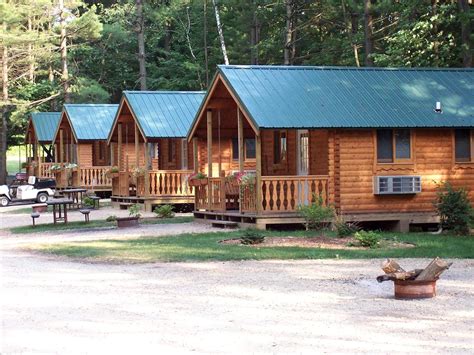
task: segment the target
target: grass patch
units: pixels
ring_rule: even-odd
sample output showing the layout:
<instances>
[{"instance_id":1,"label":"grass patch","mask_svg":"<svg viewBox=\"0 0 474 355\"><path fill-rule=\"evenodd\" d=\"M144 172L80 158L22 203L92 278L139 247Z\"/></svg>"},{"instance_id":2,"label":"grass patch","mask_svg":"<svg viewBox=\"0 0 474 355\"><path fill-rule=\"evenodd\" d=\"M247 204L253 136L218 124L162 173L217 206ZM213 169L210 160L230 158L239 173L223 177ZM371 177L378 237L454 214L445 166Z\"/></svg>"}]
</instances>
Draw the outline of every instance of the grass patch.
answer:
<instances>
[{"instance_id":1,"label":"grass patch","mask_svg":"<svg viewBox=\"0 0 474 355\"><path fill-rule=\"evenodd\" d=\"M32 212L32 207L30 206L28 207L12 210L7 211L9 212L4 212L10 215L11 214L31 214ZM53 210L52 206L48 206L47 212L52 212Z\"/></svg>"},{"instance_id":2,"label":"grass patch","mask_svg":"<svg viewBox=\"0 0 474 355\"><path fill-rule=\"evenodd\" d=\"M53 223L47 224L39 224L35 227L31 226L24 226L14 227L10 229L10 232L14 234L20 234L37 233L53 231L80 230L103 228L110 228L116 226L116 221L108 222L104 220L92 220L88 223L81 221L68 222L67 224L62 223L54 224ZM188 223L193 221L193 217L175 217L177 218L161 219L144 219L139 222L144 225L155 224L165 224Z\"/></svg>"},{"instance_id":3,"label":"grass patch","mask_svg":"<svg viewBox=\"0 0 474 355\"><path fill-rule=\"evenodd\" d=\"M242 236L242 231L228 233L224 232L215 233L187 234L178 236L160 237L121 240L117 239L97 241L75 242L31 246L31 250L53 255L100 262L135 263L158 262L207 261L286 259L322 259L329 258L352 259L379 258L432 258L437 256L447 258L474 258L473 246L474 238L443 235L433 235L425 233L382 233L382 238L396 238L396 241L414 243L417 247L394 249L383 248L364 250L336 250L317 248L287 247L253 247L241 245L227 245L219 244L220 240ZM291 235L305 237L314 236L314 232L265 232L266 237L278 237Z\"/></svg>"}]
</instances>

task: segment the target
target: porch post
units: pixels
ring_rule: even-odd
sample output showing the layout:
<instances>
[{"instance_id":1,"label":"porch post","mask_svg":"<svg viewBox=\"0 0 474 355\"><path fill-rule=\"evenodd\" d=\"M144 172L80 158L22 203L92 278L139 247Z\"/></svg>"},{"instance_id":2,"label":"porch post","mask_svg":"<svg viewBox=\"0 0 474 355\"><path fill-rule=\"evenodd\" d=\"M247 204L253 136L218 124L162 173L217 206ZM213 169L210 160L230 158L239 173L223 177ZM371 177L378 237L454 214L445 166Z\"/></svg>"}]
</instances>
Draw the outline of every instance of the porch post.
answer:
<instances>
[{"instance_id":1,"label":"porch post","mask_svg":"<svg viewBox=\"0 0 474 355\"><path fill-rule=\"evenodd\" d=\"M208 176L212 178L212 110L208 110L207 113L207 144L208 152L207 150L208 160Z\"/></svg>"},{"instance_id":2,"label":"porch post","mask_svg":"<svg viewBox=\"0 0 474 355\"><path fill-rule=\"evenodd\" d=\"M193 169L196 174L198 171L198 138L196 137L194 138L193 139Z\"/></svg>"},{"instance_id":3,"label":"porch post","mask_svg":"<svg viewBox=\"0 0 474 355\"><path fill-rule=\"evenodd\" d=\"M60 129L60 133L59 154L59 163L62 163L64 158L64 138L63 129Z\"/></svg>"},{"instance_id":4,"label":"porch post","mask_svg":"<svg viewBox=\"0 0 474 355\"><path fill-rule=\"evenodd\" d=\"M212 110L208 110L207 113L207 138L208 170L208 177L211 178L212 176ZM207 188L208 196L208 210L210 211L212 208L212 198L213 190L211 182L209 180Z\"/></svg>"},{"instance_id":5,"label":"porch post","mask_svg":"<svg viewBox=\"0 0 474 355\"><path fill-rule=\"evenodd\" d=\"M139 161L139 140L138 127L136 123L134 126L134 130L135 148L135 166L138 167L140 166Z\"/></svg>"},{"instance_id":6,"label":"porch post","mask_svg":"<svg viewBox=\"0 0 474 355\"><path fill-rule=\"evenodd\" d=\"M239 171L242 173L244 170L244 142L243 125L243 121L241 113L239 108L237 108L238 126L238 145L239 155L238 153L239 161Z\"/></svg>"},{"instance_id":7,"label":"porch post","mask_svg":"<svg viewBox=\"0 0 474 355\"><path fill-rule=\"evenodd\" d=\"M261 190L262 186L261 181L261 138L260 133L259 131L256 135L256 190L255 188L256 194L256 205L257 203L256 209L258 215L261 212L262 208L262 195Z\"/></svg>"},{"instance_id":8,"label":"porch post","mask_svg":"<svg viewBox=\"0 0 474 355\"><path fill-rule=\"evenodd\" d=\"M145 168L144 185L145 190L144 193L145 197L149 196L149 180L150 174L149 176L150 167L149 169L150 156L147 142L145 142L144 141L143 146L145 157Z\"/></svg>"},{"instance_id":9,"label":"porch post","mask_svg":"<svg viewBox=\"0 0 474 355\"><path fill-rule=\"evenodd\" d=\"M118 163L117 165L120 172L122 169L122 125L120 122L118 125Z\"/></svg>"},{"instance_id":10,"label":"porch post","mask_svg":"<svg viewBox=\"0 0 474 355\"><path fill-rule=\"evenodd\" d=\"M221 146L221 115L220 117L221 112L219 108L218 113L218 172L217 176L220 177L221 177L222 167L222 160L221 155L222 157Z\"/></svg>"}]
</instances>

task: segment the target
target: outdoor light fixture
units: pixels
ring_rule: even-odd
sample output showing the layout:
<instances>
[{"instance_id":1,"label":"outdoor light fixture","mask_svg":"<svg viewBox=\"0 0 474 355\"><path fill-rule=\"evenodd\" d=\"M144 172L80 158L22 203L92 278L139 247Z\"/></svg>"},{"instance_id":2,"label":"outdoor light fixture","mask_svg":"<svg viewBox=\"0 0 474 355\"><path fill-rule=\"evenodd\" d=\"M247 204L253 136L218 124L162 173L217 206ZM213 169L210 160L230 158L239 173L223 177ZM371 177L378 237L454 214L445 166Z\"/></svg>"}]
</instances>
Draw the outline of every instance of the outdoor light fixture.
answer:
<instances>
[{"instance_id":1,"label":"outdoor light fixture","mask_svg":"<svg viewBox=\"0 0 474 355\"><path fill-rule=\"evenodd\" d=\"M438 113L442 113L441 102L437 101L436 104L435 109L434 111Z\"/></svg>"}]
</instances>

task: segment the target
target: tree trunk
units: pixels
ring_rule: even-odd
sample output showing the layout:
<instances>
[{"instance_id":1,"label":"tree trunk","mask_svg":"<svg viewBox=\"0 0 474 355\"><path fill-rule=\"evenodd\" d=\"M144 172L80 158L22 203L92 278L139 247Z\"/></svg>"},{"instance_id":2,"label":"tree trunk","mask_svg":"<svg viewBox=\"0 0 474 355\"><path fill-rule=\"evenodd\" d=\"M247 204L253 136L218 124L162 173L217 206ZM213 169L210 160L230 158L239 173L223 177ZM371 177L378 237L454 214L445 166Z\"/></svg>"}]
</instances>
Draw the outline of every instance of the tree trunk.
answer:
<instances>
[{"instance_id":1,"label":"tree trunk","mask_svg":"<svg viewBox=\"0 0 474 355\"><path fill-rule=\"evenodd\" d=\"M209 86L209 67L208 56L207 35L207 0L204 0L203 3L204 3L203 8L203 38L204 52L205 68L206 84L206 88L210 87Z\"/></svg>"},{"instance_id":2,"label":"tree trunk","mask_svg":"<svg viewBox=\"0 0 474 355\"><path fill-rule=\"evenodd\" d=\"M433 33L432 31L434 38L433 46L434 56L434 65L435 67L439 67L439 42L437 37L438 35L438 20L433 20L432 19L431 24L433 27ZM434 18L436 16L438 11L437 10L438 0L432 0L432 14Z\"/></svg>"},{"instance_id":3,"label":"tree trunk","mask_svg":"<svg viewBox=\"0 0 474 355\"><path fill-rule=\"evenodd\" d=\"M286 7L286 28L285 32L284 55L284 65L289 65L290 63L290 55L292 39L293 27L292 14L293 16L293 0L287 0L285 1Z\"/></svg>"},{"instance_id":4,"label":"tree trunk","mask_svg":"<svg viewBox=\"0 0 474 355\"><path fill-rule=\"evenodd\" d=\"M34 60L33 53L33 45L30 41L28 44L28 55L29 67L28 76L30 81L34 83L35 76L34 78L35 72ZM31 35L32 29L32 21L31 16L28 16L28 30L30 35Z\"/></svg>"},{"instance_id":5,"label":"tree trunk","mask_svg":"<svg viewBox=\"0 0 474 355\"><path fill-rule=\"evenodd\" d=\"M364 19L365 41L365 66L372 67L374 64L373 60L371 56L373 52L373 40L372 36L373 32L373 23L371 9L371 0L364 0Z\"/></svg>"},{"instance_id":6,"label":"tree trunk","mask_svg":"<svg viewBox=\"0 0 474 355\"><path fill-rule=\"evenodd\" d=\"M4 45L2 53L2 113L0 135L0 185L6 184L7 169L6 164L7 140L7 121L9 92L8 91L9 87L8 64L8 47ZM6 34L7 31L7 26L6 22L3 22L3 29Z\"/></svg>"},{"instance_id":7,"label":"tree trunk","mask_svg":"<svg viewBox=\"0 0 474 355\"><path fill-rule=\"evenodd\" d=\"M470 38L471 34L471 21L469 16L470 10L468 0L458 0L458 3L461 21L461 40L462 46L463 66L468 68L473 66L473 56L471 40Z\"/></svg>"},{"instance_id":8,"label":"tree trunk","mask_svg":"<svg viewBox=\"0 0 474 355\"><path fill-rule=\"evenodd\" d=\"M68 74L67 55L67 40L66 25L64 15L65 17L64 10L64 0L59 0L60 32L60 47L62 70L62 81L64 93L64 99L65 103L69 103L70 101L69 76Z\"/></svg>"},{"instance_id":9,"label":"tree trunk","mask_svg":"<svg viewBox=\"0 0 474 355\"><path fill-rule=\"evenodd\" d=\"M140 90L147 90L146 75L146 65L145 52L144 29L143 0L136 0L136 17L137 15L136 24L136 28L138 44L138 52L139 70L139 74Z\"/></svg>"},{"instance_id":10,"label":"tree trunk","mask_svg":"<svg viewBox=\"0 0 474 355\"><path fill-rule=\"evenodd\" d=\"M253 19L251 29L250 43L251 47L251 60L250 60L252 65L258 65L259 61L258 52L258 46L260 39L260 25L257 14L257 8L255 0L253 0L252 5L253 3Z\"/></svg>"},{"instance_id":11,"label":"tree trunk","mask_svg":"<svg viewBox=\"0 0 474 355\"><path fill-rule=\"evenodd\" d=\"M213 3L216 20L217 27L220 41L221 49L223 56L225 65L229 65L229 62L226 49L224 37L218 9L217 4L217 0L212 0Z\"/></svg>"}]
</instances>

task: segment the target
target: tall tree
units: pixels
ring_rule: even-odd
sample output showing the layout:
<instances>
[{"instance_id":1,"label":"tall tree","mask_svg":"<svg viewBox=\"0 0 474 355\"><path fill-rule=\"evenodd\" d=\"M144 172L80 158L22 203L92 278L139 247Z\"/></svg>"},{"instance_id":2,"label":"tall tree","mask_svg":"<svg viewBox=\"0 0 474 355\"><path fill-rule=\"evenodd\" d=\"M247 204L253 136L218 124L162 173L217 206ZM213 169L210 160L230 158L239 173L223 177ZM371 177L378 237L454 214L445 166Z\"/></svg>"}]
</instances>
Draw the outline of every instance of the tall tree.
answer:
<instances>
[{"instance_id":1,"label":"tall tree","mask_svg":"<svg viewBox=\"0 0 474 355\"><path fill-rule=\"evenodd\" d=\"M224 36L221 22L220 17L219 10L217 4L217 0L212 0L214 9L217 27L220 43L222 53L225 65L229 65L229 61L226 48Z\"/></svg>"},{"instance_id":2,"label":"tall tree","mask_svg":"<svg viewBox=\"0 0 474 355\"><path fill-rule=\"evenodd\" d=\"M7 147L7 117L8 113L9 93L9 87L8 64L8 49L7 45L3 40L2 47L3 45L2 56L2 116L1 120L0 141L0 184L5 184L7 175L6 157ZM6 21L4 20L2 24L3 33L7 33L7 29L8 30Z\"/></svg>"},{"instance_id":3,"label":"tall tree","mask_svg":"<svg viewBox=\"0 0 474 355\"><path fill-rule=\"evenodd\" d=\"M458 5L460 14L461 28L461 39L462 51L463 67L472 67L474 63L473 62L472 39L471 24L470 10L470 6L468 0L458 0Z\"/></svg>"},{"instance_id":4,"label":"tall tree","mask_svg":"<svg viewBox=\"0 0 474 355\"><path fill-rule=\"evenodd\" d=\"M365 45L365 66L371 67L374 65L374 61L372 57L373 49L373 23L371 5L371 0L364 0L364 23Z\"/></svg>"},{"instance_id":5,"label":"tall tree","mask_svg":"<svg viewBox=\"0 0 474 355\"><path fill-rule=\"evenodd\" d=\"M145 28L144 24L143 7L143 0L136 0L136 29L138 44L138 54L139 70L139 74L140 90L147 90L147 81L146 64L145 47L144 32Z\"/></svg>"},{"instance_id":6,"label":"tall tree","mask_svg":"<svg viewBox=\"0 0 474 355\"><path fill-rule=\"evenodd\" d=\"M59 0L58 5L59 13L60 39L60 47L62 72L61 76L64 94L64 100L67 104L71 101L70 97L69 78L68 66L67 53L67 43L66 22L66 18L67 14L65 11L64 0Z\"/></svg>"}]
</instances>

